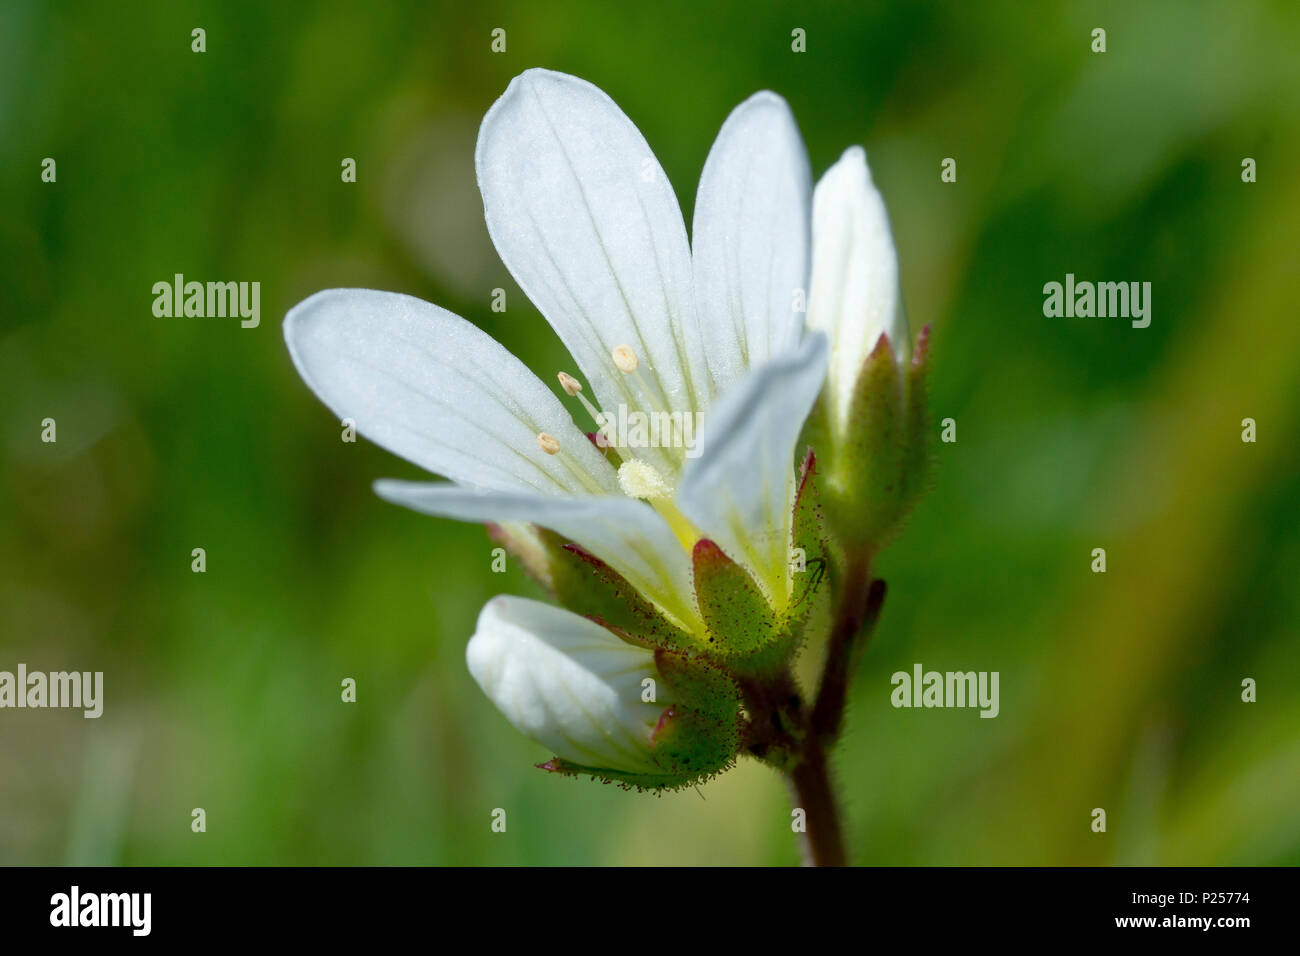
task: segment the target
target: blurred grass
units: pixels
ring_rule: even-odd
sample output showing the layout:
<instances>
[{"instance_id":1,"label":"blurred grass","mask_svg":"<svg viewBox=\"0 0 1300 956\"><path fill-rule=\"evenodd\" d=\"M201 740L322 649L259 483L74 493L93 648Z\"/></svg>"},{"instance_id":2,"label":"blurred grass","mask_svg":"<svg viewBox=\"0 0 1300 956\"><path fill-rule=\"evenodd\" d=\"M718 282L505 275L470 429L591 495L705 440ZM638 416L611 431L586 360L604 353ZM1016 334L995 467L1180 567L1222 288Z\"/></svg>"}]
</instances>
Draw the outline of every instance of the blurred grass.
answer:
<instances>
[{"instance_id":1,"label":"blurred grass","mask_svg":"<svg viewBox=\"0 0 1300 956\"><path fill-rule=\"evenodd\" d=\"M911 324L934 329L933 410L958 421L958 444L941 446L937 486L880 564L891 594L858 684L838 761L858 860L894 863L1300 863L1300 673L1297 274L1300 16L1290 2L1125 4L830 3L808 12L776 4L354 4L158 3L146 15L96 3L9 3L0 10L1 315L0 668L105 670L106 714L93 722L67 712L0 712L0 863L791 863L797 858L781 781L750 763L699 790L658 798L548 777L529 766L547 755L507 726L467 676L462 650L484 599L497 592L535 593L516 571L494 576L483 529L423 518L378 502L369 481L417 471L366 443L348 445L290 368L277 325L286 308L321 287L360 286L407 291L456 310L496 336L549 381L565 353L497 261L484 230L471 159L478 119L515 73L536 64L579 74L605 88L642 128L674 182L688 222L700 166L727 110L759 87L790 99L819 173L850 143L864 143L893 218ZM889 674L919 661L932 668L1001 671L1001 716L990 722L965 711L896 711L888 705ZM152 317L150 286L173 275L262 282L262 326ZM1041 286L1063 276L1153 282L1153 325L1043 318ZM1088 573L1091 547L1108 549L1108 574ZM958 183L939 183L939 160L957 157ZM43 417L58 419L58 445L38 442ZM38 181L42 157L58 159L58 184ZM1092 27L1108 29L1108 53L1088 52ZM358 183L339 182L341 157L358 159ZM1258 160L1259 183L1240 183L1241 157ZM338 702L342 677L357 679L358 704ZM1259 421L1259 443L1239 442L1241 418ZM1090 833L1092 807L1108 809L1108 834ZM1259 681L1259 703L1239 702L1244 676ZM190 573L191 548L207 549L208 573ZM207 54L189 52L192 27L207 29ZM507 29L507 53L489 53L490 30ZM208 833L190 833L190 809L207 810ZM794 26L808 31L808 53L789 52ZM496 286L509 290L506 314L488 309ZM505 836L488 828L495 807L509 814Z\"/></svg>"}]
</instances>

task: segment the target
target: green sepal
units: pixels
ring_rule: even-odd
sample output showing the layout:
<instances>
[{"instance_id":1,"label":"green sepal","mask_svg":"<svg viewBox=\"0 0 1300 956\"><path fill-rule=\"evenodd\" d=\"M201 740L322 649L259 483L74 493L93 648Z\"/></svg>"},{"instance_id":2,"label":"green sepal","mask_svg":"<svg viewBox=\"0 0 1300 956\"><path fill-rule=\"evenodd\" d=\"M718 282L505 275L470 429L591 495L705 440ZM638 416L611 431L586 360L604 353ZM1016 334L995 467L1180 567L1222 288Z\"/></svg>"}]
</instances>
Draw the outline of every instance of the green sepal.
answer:
<instances>
[{"instance_id":1,"label":"green sepal","mask_svg":"<svg viewBox=\"0 0 1300 956\"><path fill-rule=\"evenodd\" d=\"M830 557L830 551L824 514L820 499L817 459L813 448L809 447L801 463L792 519L792 540L802 557L802 569L796 565L791 567L793 586L787 617L790 627L797 633L801 633L822 592L821 585L825 578Z\"/></svg>"},{"instance_id":2,"label":"green sepal","mask_svg":"<svg viewBox=\"0 0 1300 956\"><path fill-rule=\"evenodd\" d=\"M697 657L693 657L662 649L655 651L655 661L665 692L664 696L680 704L722 721L739 721L740 690L727 672L715 663Z\"/></svg>"},{"instance_id":3,"label":"green sepal","mask_svg":"<svg viewBox=\"0 0 1300 956\"><path fill-rule=\"evenodd\" d=\"M696 709L675 704L665 708L650 735L651 748L655 761L663 767L662 773L633 773L581 765L557 757L536 766L549 772L570 776L589 776L607 783L616 783L624 788L655 791L679 789L701 783L732 766L740 743L739 718L727 719L713 716Z\"/></svg>"},{"instance_id":4,"label":"green sepal","mask_svg":"<svg viewBox=\"0 0 1300 956\"><path fill-rule=\"evenodd\" d=\"M686 777L670 773L660 774L631 774L613 770L582 765L558 757L554 757L549 760L536 765L538 769L564 776L578 777L587 776L604 783L615 784L626 790L651 791L661 791L681 789L702 781L698 776Z\"/></svg>"},{"instance_id":5,"label":"green sepal","mask_svg":"<svg viewBox=\"0 0 1300 956\"><path fill-rule=\"evenodd\" d=\"M719 717L688 706L675 704L665 708L651 734L651 746L654 759L675 776L691 782L710 776L730 766L740 745L740 724L738 714Z\"/></svg>"},{"instance_id":6,"label":"green sepal","mask_svg":"<svg viewBox=\"0 0 1300 956\"><path fill-rule=\"evenodd\" d=\"M695 638L675 626L645 597L610 566L583 549L551 531L543 529L539 533L547 549L549 571L555 597L562 606L597 622L629 643L651 648L697 649L700 644Z\"/></svg>"},{"instance_id":7,"label":"green sepal","mask_svg":"<svg viewBox=\"0 0 1300 956\"><path fill-rule=\"evenodd\" d=\"M864 364L854 387L845 421L836 437L832 468L826 481L824 501L828 519L843 546L850 551L872 553L889 542L896 531L907 505L904 470L909 460L910 433L907 418L907 386L887 335L882 334Z\"/></svg>"},{"instance_id":8,"label":"green sepal","mask_svg":"<svg viewBox=\"0 0 1300 956\"><path fill-rule=\"evenodd\" d=\"M747 571L728 557L712 539L702 538L695 545L692 556L695 592L701 615L706 627L708 645L703 654L721 663L735 673L746 676L770 674L786 662L793 652L796 643L790 631L777 620L767 600Z\"/></svg>"}]
</instances>

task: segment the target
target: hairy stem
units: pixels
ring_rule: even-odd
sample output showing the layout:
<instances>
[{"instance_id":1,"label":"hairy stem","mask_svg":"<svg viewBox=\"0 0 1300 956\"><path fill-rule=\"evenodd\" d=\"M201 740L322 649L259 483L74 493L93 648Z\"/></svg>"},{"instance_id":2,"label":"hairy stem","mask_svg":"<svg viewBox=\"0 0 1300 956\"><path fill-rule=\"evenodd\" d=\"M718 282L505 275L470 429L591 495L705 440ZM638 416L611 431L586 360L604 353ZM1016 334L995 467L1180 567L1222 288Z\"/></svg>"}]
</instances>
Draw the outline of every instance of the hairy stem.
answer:
<instances>
[{"instance_id":1,"label":"hairy stem","mask_svg":"<svg viewBox=\"0 0 1300 956\"><path fill-rule=\"evenodd\" d=\"M871 579L868 560L851 563L840 580L838 605L834 609L825 662L816 698L811 707L806 705L791 672L787 668L769 678L751 678L740 683L748 716L745 746L751 755L779 770L787 778L796 810L803 810L803 844L805 863L817 866L844 866L848 861L839 811L830 775L828 752L839 733L849 683L860 650L877 622L885 594L885 582Z\"/></svg>"},{"instance_id":2,"label":"hairy stem","mask_svg":"<svg viewBox=\"0 0 1300 956\"><path fill-rule=\"evenodd\" d=\"M835 612L820 683L811 718L812 731L825 746L830 746L839 735L849 684L862 648L872 632L881 612L886 590L885 582L879 579L871 580L868 563L860 562L850 566L844 577L839 604Z\"/></svg>"},{"instance_id":3,"label":"hairy stem","mask_svg":"<svg viewBox=\"0 0 1300 956\"><path fill-rule=\"evenodd\" d=\"M806 739L799 761L789 773L788 780L796 807L803 810L805 828L802 838L805 865L812 866L846 866L848 861L837 802L830 778L825 750L815 735L809 735Z\"/></svg>"},{"instance_id":4,"label":"hairy stem","mask_svg":"<svg viewBox=\"0 0 1300 956\"><path fill-rule=\"evenodd\" d=\"M847 864L847 855L837 803L830 777L827 752L839 735L850 681L858 658L879 617L886 591L884 580L871 578L869 560L850 562L840 583L840 598L834 614L825 660L816 698L807 716L800 748L789 778L796 799L805 812L804 854L806 864L818 866L841 866Z\"/></svg>"}]
</instances>

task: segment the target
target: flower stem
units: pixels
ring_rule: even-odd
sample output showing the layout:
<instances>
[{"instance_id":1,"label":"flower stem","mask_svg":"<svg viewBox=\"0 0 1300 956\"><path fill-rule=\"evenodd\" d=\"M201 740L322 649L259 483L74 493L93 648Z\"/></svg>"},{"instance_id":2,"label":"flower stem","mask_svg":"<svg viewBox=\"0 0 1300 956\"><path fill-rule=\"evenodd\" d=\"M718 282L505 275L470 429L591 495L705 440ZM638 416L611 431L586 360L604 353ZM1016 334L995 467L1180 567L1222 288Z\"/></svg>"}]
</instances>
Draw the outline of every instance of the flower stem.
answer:
<instances>
[{"instance_id":1,"label":"flower stem","mask_svg":"<svg viewBox=\"0 0 1300 956\"><path fill-rule=\"evenodd\" d=\"M837 608L828 641L825 662L811 718L812 731L826 747L832 745L839 734L850 681L858 658L880 615L886 591L885 581L879 579L871 580L868 565L864 562L851 566L845 576L841 599Z\"/></svg>"},{"instance_id":2,"label":"flower stem","mask_svg":"<svg viewBox=\"0 0 1300 956\"><path fill-rule=\"evenodd\" d=\"M825 750L815 735L808 735L801 757L788 776L794 802L805 814L805 829L802 835L805 864L811 866L846 866L848 861L837 803L830 777Z\"/></svg>"},{"instance_id":3,"label":"flower stem","mask_svg":"<svg viewBox=\"0 0 1300 956\"><path fill-rule=\"evenodd\" d=\"M779 770L787 778L796 810L803 810L803 844L805 864L816 866L845 866L848 860L839 810L831 779L828 751L839 735L850 680L861 649L877 622L886 591L884 581L871 578L869 560L851 562L840 580L839 600L833 612L825 662L817 695L811 707L806 705L793 676L787 668L767 679L753 678L741 681L741 689L749 716L745 746L751 755Z\"/></svg>"},{"instance_id":4,"label":"flower stem","mask_svg":"<svg viewBox=\"0 0 1300 956\"><path fill-rule=\"evenodd\" d=\"M869 560L851 561L841 582L841 598L835 611L822 674L815 701L807 718L806 732L796 763L788 775L796 798L806 814L804 840L805 863L816 866L844 866L848 861L837 804L830 777L827 751L839 736L850 681L858 658L880 615L886 589L884 580L871 578Z\"/></svg>"}]
</instances>

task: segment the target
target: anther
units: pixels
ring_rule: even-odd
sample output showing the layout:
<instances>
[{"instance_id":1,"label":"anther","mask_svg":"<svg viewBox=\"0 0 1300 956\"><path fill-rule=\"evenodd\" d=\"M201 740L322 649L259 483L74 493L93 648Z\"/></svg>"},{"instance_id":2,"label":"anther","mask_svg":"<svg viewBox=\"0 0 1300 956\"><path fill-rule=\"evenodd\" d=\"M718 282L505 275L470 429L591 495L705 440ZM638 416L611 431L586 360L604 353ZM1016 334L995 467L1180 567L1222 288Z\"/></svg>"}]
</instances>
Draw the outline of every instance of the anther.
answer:
<instances>
[{"instance_id":1,"label":"anther","mask_svg":"<svg viewBox=\"0 0 1300 956\"><path fill-rule=\"evenodd\" d=\"M619 345L612 350L612 358L617 367L624 373L632 373L637 369L639 362L637 355L628 345Z\"/></svg>"},{"instance_id":2,"label":"anther","mask_svg":"<svg viewBox=\"0 0 1300 956\"><path fill-rule=\"evenodd\" d=\"M583 392L581 383L577 379L565 372L561 371L556 374L559 381L566 394L576 397L599 428L601 424L600 413Z\"/></svg>"},{"instance_id":3,"label":"anther","mask_svg":"<svg viewBox=\"0 0 1300 956\"><path fill-rule=\"evenodd\" d=\"M582 391L582 385L577 379L565 372L561 371L558 374L558 379L564 391L570 396L575 396Z\"/></svg>"},{"instance_id":4,"label":"anther","mask_svg":"<svg viewBox=\"0 0 1300 956\"><path fill-rule=\"evenodd\" d=\"M537 439L539 445L542 450L549 455L553 455L558 453L560 449L560 444L557 439L547 433L543 432L538 434Z\"/></svg>"}]
</instances>

